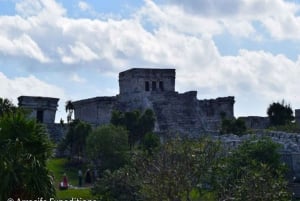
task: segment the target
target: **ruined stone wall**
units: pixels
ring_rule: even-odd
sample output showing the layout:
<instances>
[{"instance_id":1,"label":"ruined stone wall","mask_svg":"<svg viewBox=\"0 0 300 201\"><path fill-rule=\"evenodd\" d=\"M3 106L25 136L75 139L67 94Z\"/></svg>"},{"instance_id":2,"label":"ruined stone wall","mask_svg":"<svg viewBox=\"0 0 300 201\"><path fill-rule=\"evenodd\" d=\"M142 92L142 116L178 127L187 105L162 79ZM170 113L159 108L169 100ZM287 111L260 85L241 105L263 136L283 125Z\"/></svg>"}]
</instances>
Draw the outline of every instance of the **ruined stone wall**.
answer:
<instances>
[{"instance_id":1,"label":"ruined stone wall","mask_svg":"<svg viewBox=\"0 0 300 201\"><path fill-rule=\"evenodd\" d=\"M221 113L225 113L228 118L233 118L233 113L234 97L228 97L206 100L197 100L197 91L192 91L184 93L179 93L175 91L175 69L130 69L119 74L119 78L120 94L115 97L100 97L78 101L74 102L75 112L75 117L87 122L98 125L100 124L109 123L112 110L115 109L123 112L137 110L143 111L148 108L153 110L156 116L155 132L188 135L193 137L197 137L201 134L213 131L218 131L221 125Z\"/></svg>"},{"instance_id":2,"label":"ruined stone wall","mask_svg":"<svg viewBox=\"0 0 300 201\"><path fill-rule=\"evenodd\" d=\"M68 125L64 124L56 123L52 123L54 124L45 124L46 128L50 138L53 142L58 143L62 140L66 133Z\"/></svg>"},{"instance_id":3,"label":"ruined stone wall","mask_svg":"<svg viewBox=\"0 0 300 201\"><path fill-rule=\"evenodd\" d=\"M296 123L300 126L300 109L296 109L295 112L295 119Z\"/></svg>"},{"instance_id":4,"label":"ruined stone wall","mask_svg":"<svg viewBox=\"0 0 300 201\"><path fill-rule=\"evenodd\" d=\"M201 115L203 119L203 121L206 126L206 130L209 131L216 131L220 130L221 127L222 115L225 115L226 118L233 118L234 116L234 101L235 103L234 97L230 96L228 97L223 97L215 99L204 100L200 100L198 101L199 107L200 112L201 110Z\"/></svg>"},{"instance_id":5,"label":"ruined stone wall","mask_svg":"<svg viewBox=\"0 0 300 201\"><path fill-rule=\"evenodd\" d=\"M204 132L205 128L203 124L200 112L198 109L197 92L195 91L191 91L181 94L176 92L167 94L163 94L162 96L152 96L151 100L153 103L153 109L157 117L157 120L160 132L163 133L187 135L191 137L195 137L200 136L200 134Z\"/></svg>"},{"instance_id":6,"label":"ruined stone wall","mask_svg":"<svg viewBox=\"0 0 300 201\"><path fill-rule=\"evenodd\" d=\"M270 121L268 117L251 116L247 116L249 117L239 117L240 119L244 121L247 128L250 129L265 129L269 127L270 125Z\"/></svg>"},{"instance_id":7,"label":"ruined stone wall","mask_svg":"<svg viewBox=\"0 0 300 201\"><path fill-rule=\"evenodd\" d=\"M116 101L116 97L97 97L95 98L87 99L73 102L73 103L75 110L75 119L79 119L94 125L100 125L107 124L109 123L111 118L111 114L114 108Z\"/></svg>"},{"instance_id":8,"label":"ruined stone wall","mask_svg":"<svg viewBox=\"0 0 300 201\"><path fill-rule=\"evenodd\" d=\"M48 124L49 123L54 123L55 119L55 116L58 104L58 98L43 97L27 96L21 96L18 98L19 104L18 102L19 107L26 109L27 109L31 112L30 114L30 118L37 119L39 122Z\"/></svg>"},{"instance_id":9,"label":"ruined stone wall","mask_svg":"<svg viewBox=\"0 0 300 201\"><path fill-rule=\"evenodd\" d=\"M289 168L289 172L290 171L288 175L294 177L294 176L300 179L300 134L294 133L289 133L277 131L267 131L259 130L252 134L250 134L244 135L240 137L236 135L230 134L226 135L216 136L214 138L221 141L224 145L227 150L232 150L236 148L243 142L246 140L250 140L254 137L258 138L269 137L275 142L280 144L281 146L280 150L279 151L281 155L281 160L286 163L286 164Z\"/></svg>"},{"instance_id":10,"label":"ruined stone wall","mask_svg":"<svg viewBox=\"0 0 300 201\"><path fill-rule=\"evenodd\" d=\"M175 69L130 69L119 74L119 83L120 95L122 95L138 93L144 92L146 96L149 92L154 91L175 91Z\"/></svg>"}]
</instances>

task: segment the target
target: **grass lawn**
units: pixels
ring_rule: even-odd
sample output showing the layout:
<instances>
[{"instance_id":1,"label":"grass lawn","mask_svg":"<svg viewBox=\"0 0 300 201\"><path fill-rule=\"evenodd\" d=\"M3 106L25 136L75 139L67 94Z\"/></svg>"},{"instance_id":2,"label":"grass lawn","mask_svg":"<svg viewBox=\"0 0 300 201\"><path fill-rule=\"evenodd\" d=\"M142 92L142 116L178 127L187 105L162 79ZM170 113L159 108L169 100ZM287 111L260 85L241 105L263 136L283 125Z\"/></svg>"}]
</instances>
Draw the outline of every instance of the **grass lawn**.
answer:
<instances>
[{"instance_id":1,"label":"grass lawn","mask_svg":"<svg viewBox=\"0 0 300 201\"><path fill-rule=\"evenodd\" d=\"M59 184L63 177L63 175L65 172L68 178L69 185L76 187L78 186L78 178L77 174L78 172L78 168L68 165L68 160L64 158L55 158L48 161L47 166L54 176L55 180L56 192L57 199L66 199L77 198L88 199L95 198L91 195L90 188L91 187L86 187L77 189L73 189L73 188L65 190L59 190L58 188ZM84 171L84 169L81 170Z\"/></svg>"}]
</instances>

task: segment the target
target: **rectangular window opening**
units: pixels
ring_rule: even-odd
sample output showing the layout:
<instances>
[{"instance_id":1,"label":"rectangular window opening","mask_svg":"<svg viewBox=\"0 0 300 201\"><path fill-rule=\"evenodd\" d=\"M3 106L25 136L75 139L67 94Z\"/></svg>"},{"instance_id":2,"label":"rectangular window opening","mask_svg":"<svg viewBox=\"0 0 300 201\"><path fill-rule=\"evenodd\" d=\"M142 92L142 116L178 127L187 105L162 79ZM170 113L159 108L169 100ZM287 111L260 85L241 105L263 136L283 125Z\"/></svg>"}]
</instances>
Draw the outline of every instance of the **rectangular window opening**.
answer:
<instances>
[{"instance_id":1,"label":"rectangular window opening","mask_svg":"<svg viewBox=\"0 0 300 201\"><path fill-rule=\"evenodd\" d=\"M149 83L147 80L145 83L145 91L149 91L150 90Z\"/></svg>"},{"instance_id":2,"label":"rectangular window opening","mask_svg":"<svg viewBox=\"0 0 300 201\"><path fill-rule=\"evenodd\" d=\"M164 91L164 86L162 81L159 82L159 87L161 91Z\"/></svg>"},{"instance_id":3,"label":"rectangular window opening","mask_svg":"<svg viewBox=\"0 0 300 201\"><path fill-rule=\"evenodd\" d=\"M156 91L157 85L156 87L156 82L154 81L152 81L152 91Z\"/></svg>"},{"instance_id":4,"label":"rectangular window opening","mask_svg":"<svg viewBox=\"0 0 300 201\"><path fill-rule=\"evenodd\" d=\"M44 114L43 110L38 110L37 112L37 116L36 117L38 122L43 123L43 119L44 115L42 114Z\"/></svg>"}]
</instances>

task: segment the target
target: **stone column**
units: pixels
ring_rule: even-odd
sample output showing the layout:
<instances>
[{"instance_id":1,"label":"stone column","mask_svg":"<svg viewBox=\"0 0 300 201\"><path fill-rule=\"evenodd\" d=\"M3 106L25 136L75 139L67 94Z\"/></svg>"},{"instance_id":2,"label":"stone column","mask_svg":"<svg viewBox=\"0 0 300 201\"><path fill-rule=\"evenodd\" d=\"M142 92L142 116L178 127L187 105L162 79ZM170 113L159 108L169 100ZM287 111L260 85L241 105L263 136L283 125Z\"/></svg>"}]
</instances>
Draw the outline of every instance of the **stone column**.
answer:
<instances>
[{"instance_id":1,"label":"stone column","mask_svg":"<svg viewBox=\"0 0 300 201\"><path fill-rule=\"evenodd\" d=\"M296 109L295 112L295 119L296 123L300 126L300 109Z\"/></svg>"}]
</instances>

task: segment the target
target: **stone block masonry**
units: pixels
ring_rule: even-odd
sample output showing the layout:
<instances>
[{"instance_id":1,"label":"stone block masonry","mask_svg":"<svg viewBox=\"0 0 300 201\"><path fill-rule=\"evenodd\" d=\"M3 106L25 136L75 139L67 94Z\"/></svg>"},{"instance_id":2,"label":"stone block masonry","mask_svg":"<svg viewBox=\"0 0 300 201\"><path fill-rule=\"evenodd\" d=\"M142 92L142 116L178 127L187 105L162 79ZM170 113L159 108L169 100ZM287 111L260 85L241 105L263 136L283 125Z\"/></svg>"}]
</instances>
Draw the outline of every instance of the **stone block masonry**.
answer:
<instances>
[{"instance_id":1,"label":"stone block masonry","mask_svg":"<svg viewBox=\"0 0 300 201\"><path fill-rule=\"evenodd\" d=\"M152 109L156 116L155 131L159 133L167 133L187 135L192 137L196 137L204 133L211 132L215 132L219 130L221 125L221 113L225 113L228 118L232 118L234 114L233 108L234 104L234 97L228 97L206 100L197 100L197 91L191 91L183 93L179 93L175 91L175 83L176 73L175 69L160 69L138 68L135 68L119 73L119 95L108 97L97 97L73 102L75 110L75 118L85 121L94 125L102 125L110 122L111 114L113 110L125 111L139 110L143 111L148 108Z\"/></svg>"}]
</instances>

